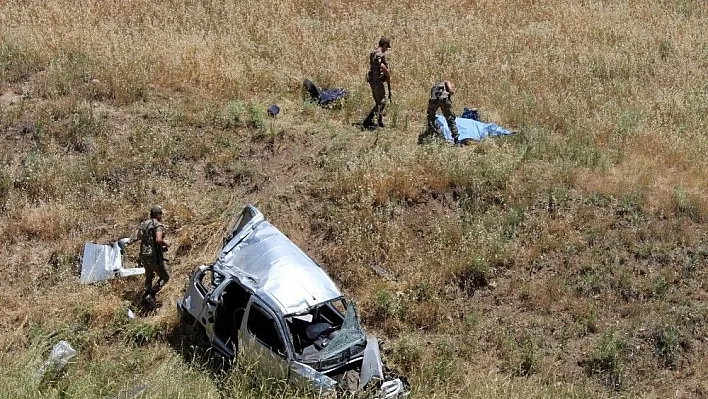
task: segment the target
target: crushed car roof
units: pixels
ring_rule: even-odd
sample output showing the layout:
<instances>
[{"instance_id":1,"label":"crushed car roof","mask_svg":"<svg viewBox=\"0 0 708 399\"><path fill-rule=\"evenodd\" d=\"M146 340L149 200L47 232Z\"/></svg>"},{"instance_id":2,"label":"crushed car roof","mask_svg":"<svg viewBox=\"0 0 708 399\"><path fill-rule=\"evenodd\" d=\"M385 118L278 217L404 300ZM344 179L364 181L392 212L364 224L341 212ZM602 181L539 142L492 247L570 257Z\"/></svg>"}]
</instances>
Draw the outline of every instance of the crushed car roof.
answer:
<instances>
[{"instance_id":1,"label":"crushed car roof","mask_svg":"<svg viewBox=\"0 0 708 399\"><path fill-rule=\"evenodd\" d=\"M236 275L243 274L240 280L248 285L247 280L254 280L257 287L263 288L279 305L284 315L300 313L316 305L341 297L341 293L334 283L321 267L268 221L263 220L255 223L251 232L240 242L234 246L232 242L227 243L216 264L214 269L232 270ZM231 240L239 239L238 235Z\"/></svg>"}]
</instances>

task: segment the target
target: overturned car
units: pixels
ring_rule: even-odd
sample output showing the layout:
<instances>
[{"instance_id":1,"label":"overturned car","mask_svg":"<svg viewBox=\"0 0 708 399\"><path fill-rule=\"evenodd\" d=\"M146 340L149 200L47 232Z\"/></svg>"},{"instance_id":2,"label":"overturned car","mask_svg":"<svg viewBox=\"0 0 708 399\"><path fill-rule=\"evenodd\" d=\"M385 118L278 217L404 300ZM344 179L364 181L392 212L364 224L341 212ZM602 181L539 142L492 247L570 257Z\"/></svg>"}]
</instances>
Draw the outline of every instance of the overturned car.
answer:
<instances>
[{"instance_id":1,"label":"overturned car","mask_svg":"<svg viewBox=\"0 0 708 399\"><path fill-rule=\"evenodd\" d=\"M258 375L287 381L299 387L321 393L371 391L376 398L396 398L406 396L407 390L400 378L390 378L385 374L377 339L365 333L359 324L355 306L344 298L329 276L307 255L269 222L254 206L248 204L229 230L218 258L214 264L200 266L192 275L188 282L184 296L177 304L184 327L195 334L205 332L215 352L226 359L236 359L254 368Z\"/></svg>"}]
</instances>

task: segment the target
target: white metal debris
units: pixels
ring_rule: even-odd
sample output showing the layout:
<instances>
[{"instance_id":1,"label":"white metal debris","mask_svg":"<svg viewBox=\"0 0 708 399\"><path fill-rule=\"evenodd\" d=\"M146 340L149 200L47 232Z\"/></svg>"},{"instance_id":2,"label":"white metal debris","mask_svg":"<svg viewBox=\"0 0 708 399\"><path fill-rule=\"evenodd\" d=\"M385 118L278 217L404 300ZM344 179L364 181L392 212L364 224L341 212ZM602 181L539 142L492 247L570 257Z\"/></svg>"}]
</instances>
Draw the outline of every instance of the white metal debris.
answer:
<instances>
[{"instance_id":1,"label":"white metal debris","mask_svg":"<svg viewBox=\"0 0 708 399\"><path fill-rule=\"evenodd\" d=\"M134 239L128 238L123 238L110 245L106 244L85 243L84 248L80 282L86 284L106 280L115 277L123 277L144 274L145 268L123 268L123 262L122 249Z\"/></svg>"}]
</instances>

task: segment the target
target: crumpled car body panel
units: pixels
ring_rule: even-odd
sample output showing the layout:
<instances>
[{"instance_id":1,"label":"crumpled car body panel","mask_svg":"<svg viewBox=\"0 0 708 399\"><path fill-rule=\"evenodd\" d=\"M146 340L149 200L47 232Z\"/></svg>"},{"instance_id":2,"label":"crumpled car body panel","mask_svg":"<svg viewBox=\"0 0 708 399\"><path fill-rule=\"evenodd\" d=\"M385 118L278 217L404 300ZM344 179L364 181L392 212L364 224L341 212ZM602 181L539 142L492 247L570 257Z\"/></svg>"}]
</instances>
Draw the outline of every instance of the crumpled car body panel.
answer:
<instances>
[{"instance_id":1,"label":"crumpled car body panel","mask_svg":"<svg viewBox=\"0 0 708 399\"><path fill-rule=\"evenodd\" d=\"M237 270L256 283L263 290L278 303L281 312L285 314L296 314L316 305L343 296L329 276L319 266L284 235L268 222L264 220L253 226L250 234L236 243L229 242L213 267L225 273ZM231 241L240 239L236 237Z\"/></svg>"}]
</instances>

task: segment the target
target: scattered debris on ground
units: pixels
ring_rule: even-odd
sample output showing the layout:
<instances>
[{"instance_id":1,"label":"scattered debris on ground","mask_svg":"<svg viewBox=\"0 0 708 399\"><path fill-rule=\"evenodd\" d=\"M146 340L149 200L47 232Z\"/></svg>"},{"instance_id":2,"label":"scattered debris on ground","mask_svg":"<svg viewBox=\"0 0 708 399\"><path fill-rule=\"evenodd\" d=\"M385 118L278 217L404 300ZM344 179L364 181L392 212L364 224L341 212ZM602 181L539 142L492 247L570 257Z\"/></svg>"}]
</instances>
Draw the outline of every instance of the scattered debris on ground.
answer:
<instances>
[{"instance_id":1,"label":"scattered debris on ground","mask_svg":"<svg viewBox=\"0 0 708 399\"><path fill-rule=\"evenodd\" d=\"M61 374L68 363L77 353L77 351L73 349L67 341L60 340L53 348L49 356L42 366L38 369L37 376L41 381L49 381L56 380Z\"/></svg>"}]
</instances>

